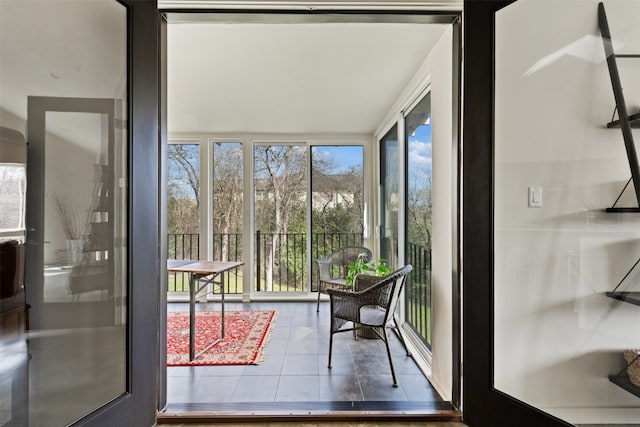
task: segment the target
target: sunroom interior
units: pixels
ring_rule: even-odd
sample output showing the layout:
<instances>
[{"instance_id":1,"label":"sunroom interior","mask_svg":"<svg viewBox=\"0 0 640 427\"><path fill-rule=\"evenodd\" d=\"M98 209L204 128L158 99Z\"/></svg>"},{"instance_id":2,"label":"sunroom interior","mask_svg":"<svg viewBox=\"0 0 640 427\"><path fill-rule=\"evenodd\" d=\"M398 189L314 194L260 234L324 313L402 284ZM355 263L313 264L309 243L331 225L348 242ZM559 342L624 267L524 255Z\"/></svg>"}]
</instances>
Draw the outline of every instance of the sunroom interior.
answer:
<instances>
[{"instance_id":1,"label":"sunroom interior","mask_svg":"<svg viewBox=\"0 0 640 427\"><path fill-rule=\"evenodd\" d=\"M456 408L459 395L455 323L453 264L457 251L455 213L459 116L459 10L449 13L191 14L166 11L167 101L166 189L166 258L237 259L245 264L227 278L226 310L266 307L279 311L261 367L280 360L280 372L301 373L292 361L309 360L309 354L286 354L280 330L303 326L304 334L313 336L315 377L317 396L310 399L320 413L339 398L321 393L321 383L329 378L326 365L329 313L327 295L323 295L317 312L316 260L345 245L365 246L394 269L412 263L421 288L414 301L403 300L399 311L412 357L405 357L394 334L394 357L401 385L394 389L390 382L358 385L345 402L364 405L361 410L410 411L461 417ZM26 290L30 329L26 363L1 382L3 393L17 386L26 395L13 394L33 422L41 418L68 425L126 390L127 265L128 200L127 181L136 172L128 170L127 75L126 10L116 2L44 3L2 3L2 126L29 140L27 223L33 224L31 240L42 242L27 249ZM210 366L191 370L178 407L214 410L224 403L249 403L238 411L262 401L268 411L309 410L293 387L281 395L234 402L231 396L200 401L216 384L203 392L197 385L226 367ZM356 357L386 356L378 340L357 339L360 350L353 352L350 336L336 343L333 368L337 379L341 357L349 353L354 370ZM418 197L414 204L424 222L413 223L425 247L407 245L406 172L411 172ZM169 274L159 279L158 288L166 291L166 311L184 310L186 298L185 280ZM268 179L269 155L288 158L290 180L278 189ZM168 386L159 388L159 410L170 408L176 377L184 377L177 367L160 375ZM80 378L92 377L96 364L105 367L101 388L86 389ZM220 310L220 295L213 293L200 302L200 310ZM192 171L191 182L173 174L179 159ZM276 206L274 191L289 190L290 205ZM62 386L82 398L56 403ZM75 214L81 230L67 230L63 223ZM382 366L369 363L369 369L389 371L385 358ZM233 208L230 221L222 214L221 207ZM274 249L275 235L288 252ZM54 15L58 21L55 29L45 24ZM41 22L37 32L25 22ZM199 198L181 197L195 189ZM233 173L229 179L219 177L221 171ZM239 187L215 187L233 181ZM219 375L237 378L237 370ZM271 211L280 210L277 222Z\"/></svg>"},{"instance_id":2,"label":"sunroom interior","mask_svg":"<svg viewBox=\"0 0 640 427\"><path fill-rule=\"evenodd\" d=\"M455 200L457 107L454 102L459 81L456 15L400 14L396 16L381 14L249 14L182 13L167 11L167 160L168 258L243 261L244 265L226 276L226 307L245 309L279 307L273 340L264 351L268 358L282 357L291 375L318 371L319 391L315 396L291 386L288 392L281 390L287 380L283 366L279 389L248 400L247 377L262 375L245 367L236 394L226 393L209 409L242 409L272 399L277 410L300 410L300 401L317 400L317 410L326 410L338 400L379 401L378 410L407 410L419 413L442 413L454 398L454 319L452 269ZM416 370L411 371L427 378L418 391L410 389L408 376L403 393L393 393L389 383L368 394L364 385L345 398L327 391L326 363L329 311L327 295L321 295L320 310L316 312L318 273L315 261L344 246L365 246L394 269L410 263L414 265L413 300L405 299L400 310ZM199 371L169 366L167 376L167 412L201 410L184 391ZM188 275L168 274L168 312L186 310ZM238 373L209 367L199 374L219 383ZM316 336L303 350L295 349L295 334ZM202 298L205 309L220 303L219 291ZM360 352L385 355L362 340ZM310 363L319 367L296 368L292 363ZM411 193L412 206L400 201ZM409 243L406 232L421 240ZM280 340L284 328L291 339ZM295 315L294 326L287 323Z\"/></svg>"},{"instance_id":3,"label":"sunroom interior","mask_svg":"<svg viewBox=\"0 0 640 427\"><path fill-rule=\"evenodd\" d=\"M553 2L518 0L495 14L495 61L490 148L492 182L482 203L465 205L466 238L458 238L459 163L459 23L437 21L442 14L325 13L300 8L294 15L235 13L191 15L167 9L186 2L166 1L168 86L158 91L168 99L168 134L161 154L169 167L163 177L167 224L140 224L141 213L128 209L145 192L127 193L138 172L126 166L141 163L129 132L137 125L128 121L132 87L128 67L127 10L120 1L0 1L0 135L28 151L28 162L2 159L3 174L11 170L9 185L19 200L0 212L26 214L0 236L26 241L25 290L2 300L1 309L23 299L2 322L0 369L0 423L69 425L130 392L128 327L134 304L127 293L135 288L166 293L162 309L184 310L186 294L168 274L129 282L137 262L158 248L131 253L138 242L126 234L137 226L164 235L173 228L169 216L171 193L197 183L199 207L184 214L198 228L171 233L194 236L187 246L167 235L163 254L149 257L231 259L229 238L217 241L207 236L241 234L235 243L244 264L227 284L237 286L226 296L229 309L276 309L280 314L262 368L279 358L284 368L286 350L276 328L316 327L317 370L325 370L328 311L325 295L317 312L314 260L343 243L326 238L319 247L311 237L292 245L305 256L294 259L284 281L277 277L272 248L268 275L262 246L275 221L258 222L257 207L272 209L272 188L256 166L268 152L298 154L295 219L289 226L297 234L312 236L319 225L349 224L348 233L391 263L420 265L409 254L411 170L432 172L429 318L423 337L406 299L400 311L416 366L442 402L459 403L460 373L457 266L461 246L492 252L481 278L466 274L465 283L491 294L490 360L477 374L490 376L492 390L577 425L638 425L638 387L631 384L623 351L638 349L637 306L637 196L629 183L629 158L615 122L617 114L598 23L598 0ZM631 113L638 120L638 53L640 3L626 0L607 1L614 47L629 57L619 64ZM224 161L241 180L242 206L231 231L221 232L216 158L234 151ZM271 406L258 399L248 402L181 400L182 409L257 409L320 414L346 407L304 403L291 398ZM186 157L197 153L197 181L182 185L170 169L180 147ZM379 396L364 411L379 409L425 412L435 409L424 400L403 406ZM66 230L59 206L92 211L81 230ZM202 397L201 377L214 376L221 367L206 367L190 376L179 393ZM413 140L418 148L425 131L431 135L431 169L425 166L423 152L409 152ZM358 205L358 215L344 208L340 217L317 215L314 199L336 214L339 207ZM343 335L341 356L355 347L376 342ZM214 293L200 304L202 311L220 309L220 297ZM491 242L474 242L475 228L491 227ZM163 384L157 386L160 411L172 403ZM109 188L111 204L96 203L95 188ZM491 209L490 225L477 223L475 209ZM465 145L466 168L474 170L475 145ZM406 358L396 345L393 355L399 367ZM161 382L172 374L160 360ZM466 273L477 269L467 251ZM606 211L618 202L632 211ZM465 176L465 188L473 187L474 176ZM476 116L465 115L470 129ZM86 223L96 228L89 239ZM389 381L377 389L393 389ZM195 203L187 196L182 207Z\"/></svg>"}]
</instances>

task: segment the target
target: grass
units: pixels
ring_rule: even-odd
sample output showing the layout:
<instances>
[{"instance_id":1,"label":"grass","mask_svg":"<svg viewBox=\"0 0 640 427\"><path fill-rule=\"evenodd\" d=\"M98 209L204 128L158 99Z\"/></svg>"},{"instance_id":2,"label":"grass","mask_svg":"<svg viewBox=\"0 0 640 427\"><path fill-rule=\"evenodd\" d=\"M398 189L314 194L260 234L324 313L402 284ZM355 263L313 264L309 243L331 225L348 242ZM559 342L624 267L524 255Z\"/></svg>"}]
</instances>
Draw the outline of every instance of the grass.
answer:
<instances>
[{"instance_id":1,"label":"grass","mask_svg":"<svg viewBox=\"0 0 640 427\"><path fill-rule=\"evenodd\" d=\"M243 277L241 271L231 271L227 273L224 273L225 285L225 294L233 294L242 293L243 287ZM187 274L174 273L176 274L169 274L168 279L168 287L167 285L168 292L190 292L189 275Z\"/></svg>"},{"instance_id":2,"label":"grass","mask_svg":"<svg viewBox=\"0 0 640 427\"><path fill-rule=\"evenodd\" d=\"M407 307L406 314L413 314L422 312L423 315L419 323L410 322L414 329L425 339L426 343L430 346L432 337L431 324L431 307L427 306L423 303L414 301L411 301Z\"/></svg>"},{"instance_id":3,"label":"grass","mask_svg":"<svg viewBox=\"0 0 640 427\"><path fill-rule=\"evenodd\" d=\"M225 274L225 294L241 294L243 291L243 276L241 271L233 270ZM168 275L168 292L189 292L189 275L187 274L173 273ZM273 283L273 289L271 292L298 292L302 291L287 285L286 283ZM264 283L262 285L264 288Z\"/></svg>"}]
</instances>

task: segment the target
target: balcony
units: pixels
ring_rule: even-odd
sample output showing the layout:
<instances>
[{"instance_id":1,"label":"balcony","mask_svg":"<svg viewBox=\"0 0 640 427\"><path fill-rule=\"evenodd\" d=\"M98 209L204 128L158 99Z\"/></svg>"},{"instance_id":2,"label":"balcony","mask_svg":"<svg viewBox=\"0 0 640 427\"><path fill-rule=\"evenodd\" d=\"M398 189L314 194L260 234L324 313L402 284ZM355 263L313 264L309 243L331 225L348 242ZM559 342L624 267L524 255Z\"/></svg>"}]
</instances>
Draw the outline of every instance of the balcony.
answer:
<instances>
[{"instance_id":1,"label":"balcony","mask_svg":"<svg viewBox=\"0 0 640 427\"><path fill-rule=\"evenodd\" d=\"M254 261L256 274L252 274L251 293L275 294L306 293L309 289L313 292L317 292L317 272L315 262L312 263L311 286L308 286L306 243L306 234L299 233L274 234L257 231L254 236L256 252ZM431 339L431 250L420 245L409 243L407 249L407 261L414 267L409 277L405 290L405 321L430 349ZM345 246L358 246L363 244L363 237L361 233L317 233L311 235L311 252L312 260L325 257L337 248ZM168 234L168 259L200 259L199 251L200 239L199 234ZM243 260L242 241L242 233L213 234L213 247L214 259L229 261ZM243 295L244 277L241 268L224 273L225 294ZM168 295L189 292L189 277L183 273L170 273L168 280Z\"/></svg>"}]
</instances>

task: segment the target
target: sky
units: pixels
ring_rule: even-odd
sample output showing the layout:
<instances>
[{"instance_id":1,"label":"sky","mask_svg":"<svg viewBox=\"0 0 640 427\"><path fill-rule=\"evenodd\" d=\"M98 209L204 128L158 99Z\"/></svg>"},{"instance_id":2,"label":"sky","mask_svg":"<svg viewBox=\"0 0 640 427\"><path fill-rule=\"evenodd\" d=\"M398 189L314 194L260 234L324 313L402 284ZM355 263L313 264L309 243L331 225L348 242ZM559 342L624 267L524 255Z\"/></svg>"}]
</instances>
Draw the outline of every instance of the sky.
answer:
<instances>
[{"instance_id":1,"label":"sky","mask_svg":"<svg viewBox=\"0 0 640 427\"><path fill-rule=\"evenodd\" d=\"M427 125L422 125L417 128L413 136L409 138L409 158L412 166L420 170L418 174L426 173L430 175L431 171L431 124ZM343 172L348 170L352 166L362 166L363 162L363 148L360 146L313 146L313 155L322 155L334 160L336 165L340 165L337 172Z\"/></svg>"},{"instance_id":2,"label":"sky","mask_svg":"<svg viewBox=\"0 0 640 427\"><path fill-rule=\"evenodd\" d=\"M408 178L410 187L416 187L420 188L424 186L428 185L428 180L431 175L432 167L432 158L431 125L421 125L416 130L413 136L409 137L408 150Z\"/></svg>"},{"instance_id":3,"label":"sky","mask_svg":"<svg viewBox=\"0 0 640 427\"><path fill-rule=\"evenodd\" d=\"M321 155L333 161L337 168L336 173L347 172L353 165L362 168L363 162L363 146L313 146L313 156Z\"/></svg>"},{"instance_id":4,"label":"sky","mask_svg":"<svg viewBox=\"0 0 640 427\"><path fill-rule=\"evenodd\" d=\"M419 126L414 133L409 139L409 180L421 186L425 184L427 177L431 175L432 156L431 133L431 124ZM336 168L335 173L341 173L347 172L354 166L362 168L363 162L363 146L313 146L313 156L322 156L333 161ZM177 166L170 161L169 168L169 179L177 179L181 175L174 175L179 171L171 168ZM195 147L184 147L194 149L194 160L198 157Z\"/></svg>"}]
</instances>

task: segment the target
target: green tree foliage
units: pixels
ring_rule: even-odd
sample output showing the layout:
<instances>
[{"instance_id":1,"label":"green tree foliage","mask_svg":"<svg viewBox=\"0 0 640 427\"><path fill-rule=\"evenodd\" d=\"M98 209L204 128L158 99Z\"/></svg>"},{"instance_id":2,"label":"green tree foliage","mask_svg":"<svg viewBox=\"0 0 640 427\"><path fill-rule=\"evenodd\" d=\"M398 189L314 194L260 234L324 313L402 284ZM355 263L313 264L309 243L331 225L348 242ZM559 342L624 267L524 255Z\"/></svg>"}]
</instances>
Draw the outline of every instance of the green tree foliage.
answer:
<instances>
[{"instance_id":1,"label":"green tree foliage","mask_svg":"<svg viewBox=\"0 0 640 427\"><path fill-rule=\"evenodd\" d=\"M168 233L185 234L195 234L199 232L200 175L199 158L199 146L194 144L170 144L168 149Z\"/></svg>"}]
</instances>

